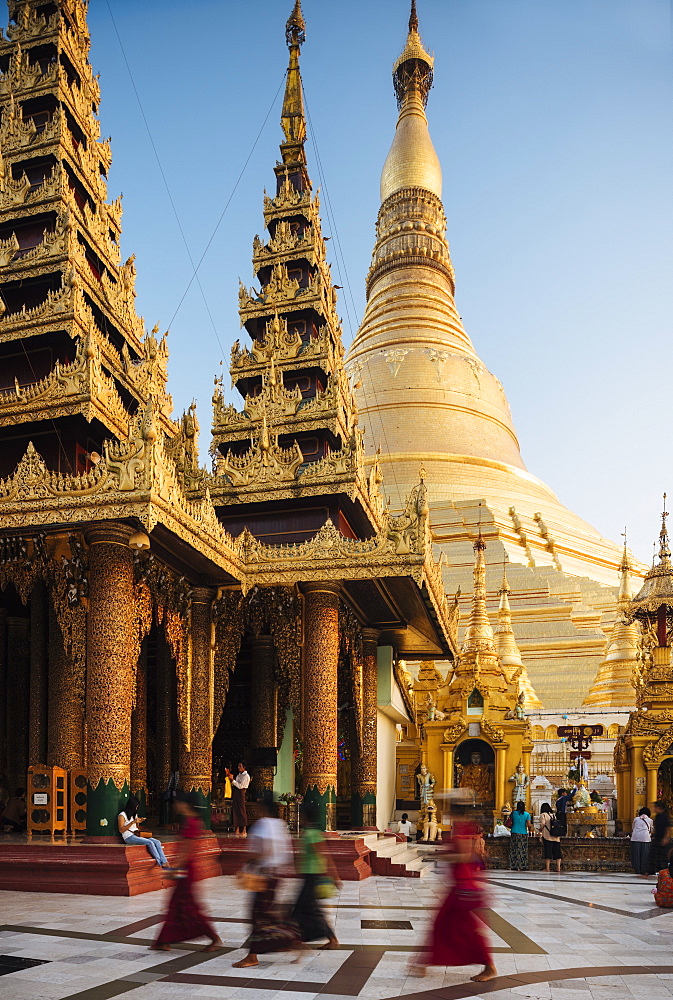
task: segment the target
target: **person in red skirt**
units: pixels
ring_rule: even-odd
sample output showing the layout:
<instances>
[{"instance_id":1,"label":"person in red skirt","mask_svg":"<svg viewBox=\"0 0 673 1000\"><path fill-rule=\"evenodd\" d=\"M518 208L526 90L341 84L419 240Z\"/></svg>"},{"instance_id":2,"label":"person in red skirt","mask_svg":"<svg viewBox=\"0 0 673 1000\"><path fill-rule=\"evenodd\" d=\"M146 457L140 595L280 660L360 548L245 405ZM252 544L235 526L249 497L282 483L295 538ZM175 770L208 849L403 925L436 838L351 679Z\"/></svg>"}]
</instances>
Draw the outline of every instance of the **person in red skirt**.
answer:
<instances>
[{"instance_id":1,"label":"person in red skirt","mask_svg":"<svg viewBox=\"0 0 673 1000\"><path fill-rule=\"evenodd\" d=\"M486 937L476 911L487 905L479 874L484 865L477 850L481 832L477 824L465 817L466 808L461 802L452 807L453 825L450 852L447 858L452 868L453 884L435 918L427 944L410 969L411 974L425 976L427 966L462 966L475 964L483 966L481 972L470 978L477 983L496 978L497 973Z\"/></svg>"},{"instance_id":2,"label":"person in red skirt","mask_svg":"<svg viewBox=\"0 0 673 1000\"><path fill-rule=\"evenodd\" d=\"M202 831L202 824L199 817L196 796L189 794L177 797L173 806L181 821L182 842L175 873L175 885L170 900L164 923L152 947L154 950L169 951L172 944L207 936L211 941L204 951L213 951L222 946L222 942L211 922L201 909L195 888L198 872L199 839Z\"/></svg>"}]
</instances>

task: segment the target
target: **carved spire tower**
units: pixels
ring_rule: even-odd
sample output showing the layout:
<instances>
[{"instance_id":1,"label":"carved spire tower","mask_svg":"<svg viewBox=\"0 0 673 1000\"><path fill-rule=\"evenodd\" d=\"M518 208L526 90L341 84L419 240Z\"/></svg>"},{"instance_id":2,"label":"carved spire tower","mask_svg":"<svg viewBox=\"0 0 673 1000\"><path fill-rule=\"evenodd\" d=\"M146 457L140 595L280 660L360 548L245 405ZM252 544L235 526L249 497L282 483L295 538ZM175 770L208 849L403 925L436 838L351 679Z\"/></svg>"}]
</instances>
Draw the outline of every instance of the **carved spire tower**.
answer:
<instances>
[{"instance_id":1,"label":"carved spire tower","mask_svg":"<svg viewBox=\"0 0 673 1000\"><path fill-rule=\"evenodd\" d=\"M285 26L289 60L281 118L284 141L280 144L281 160L275 165L276 187L274 197L264 196L264 218L269 237L264 241L257 236L253 243L253 268L260 288L239 289L240 320L252 340L249 348L234 344L231 360L232 383L244 399L242 412L226 402L219 382L214 393L213 443L214 473L209 486L223 523L236 535L244 526L266 542L297 542L312 537L328 518L348 537L368 537L375 530L381 511L377 473L365 475L363 446L353 396L344 371L341 327L320 224L318 195L313 195L305 157L306 126L299 58L306 27L298 0ZM289 514L289 499L299 500Z\"/></svg>"},{"instance_id":2,"label":"carved spire tower","mask_svg":"<svg viewBox=\"0 0 673 1000\"><path fill-rule=\"evenodd\" d=\"M97 112L101 92L88 60L89 41L84 0L61 0L55 3L12 0L8 38L0 38L0 267L0 477L13 470L26 448L27 438L16 433L21 422L50 469L68 475L88 472L106 437L125 438L132 414L154 394L165 430L170 409L166 394L167 345L146 334L135 309L135 269L133 259L120 263L121 200L106 202L106 179L111 163L110 142L101 139Z\"/></svg>"}]
</instances>

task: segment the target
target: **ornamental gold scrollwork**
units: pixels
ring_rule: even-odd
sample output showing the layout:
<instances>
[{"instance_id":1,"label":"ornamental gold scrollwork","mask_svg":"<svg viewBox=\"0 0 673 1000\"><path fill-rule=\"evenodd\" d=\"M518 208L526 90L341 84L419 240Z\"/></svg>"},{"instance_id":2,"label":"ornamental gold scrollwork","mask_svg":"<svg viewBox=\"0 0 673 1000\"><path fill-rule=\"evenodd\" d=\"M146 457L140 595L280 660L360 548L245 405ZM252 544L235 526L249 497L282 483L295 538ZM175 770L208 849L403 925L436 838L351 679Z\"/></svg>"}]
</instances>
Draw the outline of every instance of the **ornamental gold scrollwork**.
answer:
<instances>
[{"instance_id":1,"label":"ornamental gold scrollwork","mask_svg":"<svg viewBox=\"0 0 673 1000\"><path fill-rule=\"evenodd\" d=\"M659 737L656 742L645 747L643 751L643 761L645 765L651 767L657 765L665 757L671 754L671 748L673 745L673 725Z\"/></svg>"},{"instance_id":2,"label":"ornamental gold scrollwork","mask_svg":"<svg viewBox=\"0 0 673 1000\"><path fill-rule=\"evenodd\" d=\"M504 734L503 730L489 722L487 719L480 719L481 732L490 740L495 743L500 743L504 742Z\"/></svg>"},{"instance_id":3,"label":"ornamental gold scrollwork","mask_svg":"<svg viewBox=\"0 0 673 1000\"><path fill-rule=\"evenodd\" d=\"M443 742L449 744L455 744L467 728L466 720L461 716L450 726L444 731L443 738Z\"/></svg>"}]
</instances>

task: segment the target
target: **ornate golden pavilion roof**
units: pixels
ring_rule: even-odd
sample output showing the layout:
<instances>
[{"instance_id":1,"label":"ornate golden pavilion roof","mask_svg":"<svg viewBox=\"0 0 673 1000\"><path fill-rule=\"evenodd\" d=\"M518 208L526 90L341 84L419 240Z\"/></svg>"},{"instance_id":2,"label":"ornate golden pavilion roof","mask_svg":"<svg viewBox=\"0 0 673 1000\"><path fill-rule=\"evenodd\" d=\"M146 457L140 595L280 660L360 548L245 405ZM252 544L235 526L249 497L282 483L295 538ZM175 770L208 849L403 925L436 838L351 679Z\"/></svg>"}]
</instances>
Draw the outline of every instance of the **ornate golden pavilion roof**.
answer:
<instances>
[{"instance_id":1,"label":"ornate golden pavilion roof","mask_svg":"<svg viewBox=\"0 0 673 1000\"><path fill-rule=\"evenodd\" d=\"M642 617L655 613L660 607L665 606L673 610L673 568L666 520L668 516L666 509L666 494L664 494L664 510L662 514L662 523L659 538L659 547L658 560L651 568L647 574L640 590L631 602L629 610L631 617Z\"/></svg>"}]
</instances>

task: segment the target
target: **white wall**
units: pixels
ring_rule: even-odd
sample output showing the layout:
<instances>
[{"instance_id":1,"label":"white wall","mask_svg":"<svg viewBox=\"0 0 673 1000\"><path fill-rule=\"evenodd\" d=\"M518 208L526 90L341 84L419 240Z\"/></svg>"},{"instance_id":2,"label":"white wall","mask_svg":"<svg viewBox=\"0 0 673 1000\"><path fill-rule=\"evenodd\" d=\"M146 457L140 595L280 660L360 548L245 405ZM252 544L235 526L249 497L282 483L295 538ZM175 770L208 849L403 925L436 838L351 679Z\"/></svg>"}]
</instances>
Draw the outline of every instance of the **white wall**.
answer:
<instances>
[{"instance_id":1,"label":"white wall","mask_svg":"<svg viewBox=\"0 0 673 1000\"><path fill-rule=\"evenodd\" d=\"M393 816L395 804L396 754L396 722L379 709L377 713L377 780L376 821L378 829L382 831L387 828Z\"/></svg>"}]
</instances>

